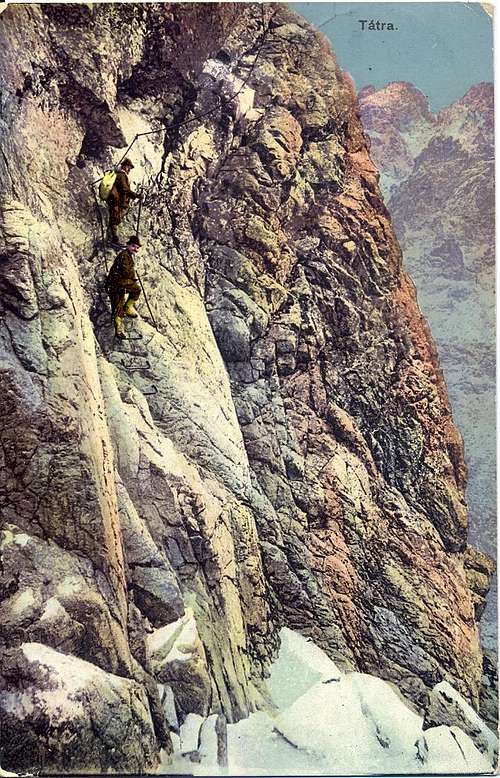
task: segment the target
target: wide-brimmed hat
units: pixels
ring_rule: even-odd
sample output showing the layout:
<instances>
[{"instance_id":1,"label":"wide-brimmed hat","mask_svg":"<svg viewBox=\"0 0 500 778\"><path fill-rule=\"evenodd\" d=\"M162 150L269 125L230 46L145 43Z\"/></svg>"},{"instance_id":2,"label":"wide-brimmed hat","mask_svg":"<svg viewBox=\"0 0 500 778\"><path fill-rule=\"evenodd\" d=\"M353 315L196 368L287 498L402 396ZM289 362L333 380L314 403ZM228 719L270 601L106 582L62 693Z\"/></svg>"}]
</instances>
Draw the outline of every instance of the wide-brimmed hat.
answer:
<instances>
[{"instance_id":1,"label":"wide-brimmed hat","mask_svg":"<svg viewBox=\"0 0 500 778\"><path fill-rule=\"evenodd\" d=\"M134 167L134 166L130 159L127 157L122 161L121 166L127 166L131 168L132 170Z\"/></svg>"},{"instance_id":2,"label":"wide-brimmed hat","mask_svg":"<svg viewBox=\"0 0 500 778\"><path fill-rule=\"evenodd\" d=\"M135 245L139 247L143 246L142 245L138 237L139 236L132 236L128 238L127 245Z\"/></svg>"}]
</instances>

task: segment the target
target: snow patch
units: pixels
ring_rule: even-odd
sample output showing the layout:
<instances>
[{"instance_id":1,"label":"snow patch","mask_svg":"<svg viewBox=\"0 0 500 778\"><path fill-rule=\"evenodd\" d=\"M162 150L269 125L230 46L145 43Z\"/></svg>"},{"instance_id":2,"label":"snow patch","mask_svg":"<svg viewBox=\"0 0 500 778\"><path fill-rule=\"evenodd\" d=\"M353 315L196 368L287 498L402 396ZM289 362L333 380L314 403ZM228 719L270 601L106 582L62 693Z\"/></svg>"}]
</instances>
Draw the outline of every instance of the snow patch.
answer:
<instances>
[{"instance_id":1,"label":"snow patch","mask_svg":"<svg viewBox=\"0 0 500 778\"><path fill-rule=\"evenodd\" d=\"M166 663L174 661L187 661L193 658L197 653L196 645L199 640L196 622L192 609L187 608L185 615L171 624L156 630L150 635L146 636L146 646L148 654L156 662Z\"/></svg>"},{"instance_id":2,"label":"snow patch","mask_svg":"<svg viewBox=\"0 0 500 778\"><path fill-rule=\"evenodd\" d=\"M201 727L204 721L204 717L198 714L193 713L189 713L181 727L180 732L180 749L182 753L186 753L194 751L198 749L199 735Z\"/></svg>"},{"instance_id":3,"label":"snow patch","mask_svg":"<svg viewBox=\"0 0 500 778\"><path fill-rule=\"evenodd\" d=\"M218 748L218 738L216 730L216 723L218 714L212 714L205 719L201 726L199 734L199 754L201 758L206 760L211 764L217 764Z\"/></svg>"},{"instance_id":4,"label":"snow patch","mask_svg":"<svg viewBox=\"0 0 500 778\"><path fill-rule=\"evenodd\" d=\"M293 775L328 774L327 765L325 761L314 754L297 748L288 742L275 729L276 722L272 716L264 712L257 712L237 723L228 725L228 771L230 775Z\"/></svg>"},{"instance_id":5,"label":"snow patch","mask_svg":"<svg viewBox=\"0 0 500 778\"><path fill-rule=\"evenodd\" d=\"M14 540L15 544L20 545L18 546L24 547L27 545L30 540L30 536L26 534L22 533L15 535Z\"/></svg>"},{"instance_id":6,"label":"snow patch","mask_svg":"<svg viewBox=\"0 0 500 778\"><path fill-rule=\"evenodd\" d=\"M445 701L450 700L454 703L466 721L470 723L475 731L482 736L483 742L486 748L489 759L494 763L498 750L498 739L485 723L481 719L474 709L470 705L448 682L442 681L433 688L433 692L439 694Z\"/></svg>"},{"instance_id":7,"label":"snow patch","mask_svg":"<svg viewBox=\"0 0 500 778\"><path fill-rule=\"evenodd\" d=\"M158 772L199 775L327 775L410 774L492 772L492 764L475 746L470 737L456 727L442 726L423 731L423 718L409 708L401 695L382 679L360 673L342 673L320 648L302 636L288 629L282 629L280 654L271 669L269 688L278 712L259 711L234 724L227 724L228 767L217 764L217 750L212 721L190 713L181 728L180 742L174 741L174 755L172 764L162 763ZM453 689L455 699L462 699ZM192 758L184 756L188 751Z\"/></svg>"},{"instance_id":8,"label":"snow patch","mask_svg":"<svg viewBox=\"0 0 500 778\"><path fill-rule=\"evenodd\" d=\"M416 159L418 156L429 143L435 131L434 126L426 121L413 124L408 130L401 132L401 137L405 144L411 158Z\"/></svg>"},{"instance_id":9,"label":"snow patch","mask_svg":"<svg viewBox=\"0 0 500 778\"><path fill-rule=\"evenodd\" d=\"M40 620L50 620L59 618L65 616L66 612L60 603L55 597L51 597L46 603L44 610L40 617Z\"/></svg>"},{"instance_id":10,"label":"snow patch","mask_svg":"<svg viewBox=\"0 0 500 778\"><path fill-rule=\"evenodd\" d=\"M172 689L169 685L157 684L161 704L167 721L170 728L177 732L179 729L179 725L175 703L174 695Z\"/></svg>"},{"instance_id":11,"label":"snow patch","mask_svg":"<svg viewBox=\"0 0 500 778\"><path fill-rule=\"evenodd\" d=\"M239 119L244 117L250 121L254 121L261 117L262 113L262 109L254 108L255 90L248 86L244 85L244 81L233 74L227 65L217 60L210 59L205 63L204 72L210 75L215 79L223 81L227 87L230 95L235 95L234 101L237 108L237 113L236 118Z\"/></svg>"},{"instance_id":12,"label":"snow patch","mask_svg":"<svg viewBox=\"0 0 500 778\"><path fill-rule=\"evenodd\" d=\"M10 713L20 717L18 718L27 718L34 713L35 709L34 705L31 700L24 696L20 697L19 693L15 692L2 692L1 699L1 707L6 713Z\"/></svg>"},{"instance_id":13,"label":"snow patch","mask_svg":"<svg viewBox=\"0 0 500 778\"><path fill-rule=\"evenodd\" d=\"M423 738L427 751L425 761L419 772L430 773L445 773L492 772L492 765L484 755L480 754L468 736L456 727L448 728L443 725L425 731Z\"/></svg>"},{"instance_id":14,"label":"snow patch","mask_svg":"<svg viewBox=\"0 0 500 778\"><path fill-rule=\"evenodd\" d=\"M148 654L151 655L158 652L168 654L175 640L181 632L185 622L185 616L169 624L154 631L145 638Z\"/></svg>"},{"instance_id":15,"label":"snow patch","mask_svg":"<svg viewBox=\"0 0 500 778\"><path fill-rule=\"evenodd\" d=\"M83 581L81 577L75 576L67 576L58 586L56 592L57 595L66 596L70 596L74 594L78 593L82 590L83 586Z\"/></svg>"},{"instance_id":16,"label":"snow patch","mask_svg":"<svg viewBox=\"0 0 500 778\"><path fill-rule=\"evenodd\" d=\"M268 686L274 701L278 708L285 708L291 705L312 686L318 682L332 682L340 680L341 674L334 662L317 646L309 639L304 638L300 641L296 641L296 633L287 628L283 628L280 633L281 645L279 656L272 665Z\"/></svg>"},{"instance_id":17,"label":"snow patch","mask_svg":"<svg viewBox=\"0 0 500 778\"><path fill-rule=\"evenodd\" d=\"M354 768L356 772L385 772L388 759L383 749L390 749L394 725L381 733L379 738L374 714L366 715L369 710L368 704L363 705L350 677L343 677L339 682L330 684L315 684L289 708L279 715L276 724L278 731L284 735L290 743L319 757L327 760L337 772L349 774Z\"/></svg>"},{"instance_id":18,"label":"snow patch","mask_svg":"<svg viewBox=\"0 0 500 778\"><path fill-rule=\"evenodd\" d=\"M103 675L104 671L92 664L74 656L61 653L49 647L39 643L24 643L21 647L24 654L30 663L38 662L54 672L54 682L59 687L65 686L65 693L73 692L100 679Z\"/></svg>"}]
</instances>

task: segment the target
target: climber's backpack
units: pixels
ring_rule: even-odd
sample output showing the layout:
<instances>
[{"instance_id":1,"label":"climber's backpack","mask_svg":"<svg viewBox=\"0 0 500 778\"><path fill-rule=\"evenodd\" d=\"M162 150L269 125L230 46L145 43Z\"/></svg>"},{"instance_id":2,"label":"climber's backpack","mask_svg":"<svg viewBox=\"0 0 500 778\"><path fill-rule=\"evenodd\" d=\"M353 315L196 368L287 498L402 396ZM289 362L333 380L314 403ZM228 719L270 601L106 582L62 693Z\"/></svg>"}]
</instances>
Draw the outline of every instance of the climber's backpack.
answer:
<instances>
[{"instance_id":1,"label":"climber's backpack","mask_svg":"<svg viewBox=\"0 0 500 778\"><path fill-rule=\"evenodd\" d=\"M114 185L117 175L116 171L112 169L104 172L104 173L99 186L99 196L103 201L107 201L107 200Z\"/></svg>"}]
</instances>

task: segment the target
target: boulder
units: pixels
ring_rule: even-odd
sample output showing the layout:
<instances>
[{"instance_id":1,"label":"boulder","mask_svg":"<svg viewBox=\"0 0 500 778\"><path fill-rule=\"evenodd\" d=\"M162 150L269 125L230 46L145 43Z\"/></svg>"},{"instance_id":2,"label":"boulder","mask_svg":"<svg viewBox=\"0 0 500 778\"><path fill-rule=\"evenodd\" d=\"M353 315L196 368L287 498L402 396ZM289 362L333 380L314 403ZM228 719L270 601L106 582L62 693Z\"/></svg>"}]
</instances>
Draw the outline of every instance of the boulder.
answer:
<instances>
[{"instance_id":1,"label":"boulder","mask_svg":"<svg viewBox=\"0 0 500 778\"><path fill-rule=\"evenodd\" d=\"M25 643L18 649L11 649L3 656L2 667L4 686L0 701L0 713L3 747L3 766L23 772L73 772L75 763L87 773L122 772L141 772L145 767L153 770L157 764L157 745L146 694L141 685L136 682L105 672L94 665L76 657L58 652L39 643Z\"/></svg>"}]
</instances>

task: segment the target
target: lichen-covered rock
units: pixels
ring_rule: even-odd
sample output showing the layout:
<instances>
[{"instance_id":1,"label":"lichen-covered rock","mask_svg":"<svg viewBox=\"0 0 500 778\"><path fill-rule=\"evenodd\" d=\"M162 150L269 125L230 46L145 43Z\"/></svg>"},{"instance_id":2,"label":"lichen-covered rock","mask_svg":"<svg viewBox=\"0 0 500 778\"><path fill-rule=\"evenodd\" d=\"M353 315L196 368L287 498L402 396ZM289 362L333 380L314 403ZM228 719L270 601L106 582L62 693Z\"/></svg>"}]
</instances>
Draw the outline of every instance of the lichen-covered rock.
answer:
<instances>
[{"instance_id":1,"label":"lichen-covered rock","mask_svg":"<svg viewBox=\"0 0 500 778\"><path fill-rule=\"evenodd\" d=\"M481 674L477 621L488 583L470 574L461 439L453 424L436 351L418 307L381 197L351 89L323 38L284 6L220 3L207 9L197 4L9 6L1 16L0 84L2 95L0 172L5 183L0 209L0 372L4 559L0 584L7 651L33 643L33 660L51 650L85 663L147 696L153 734L116 757L112 740L102 742L101 764L123 773L149 769L169 747L157 683L170 685L179 718L221 716L231 723L269 702L264 680L284 623L313 637L343 667L373 672L396 683L420 705L436 682L447 679L475 706ZM127 341L114 340L103 282L113 254L101 244L98 207L89 187L138 134L158 129L158 133L140 136L128 152L147 189L139 230L145 242L136 262L150 305L141 297L138 320L126 322ZM33 738L22 765L32 771L58 769L67 754L60 742L49 755ZM16 768L18 721L5 719L2 766ZM83 771L98 757L90 745L74 751L73 769ZM175 647L176 628L187 618L196 635ZM14 706L23 698L22 676L8 676ZM128 712L117 711L117 737L138 706L130 697ZM98 705L93 725L106 731L108 713ZM22 729L28 733L40 710L27 709ZM137 230L136 213L130 212L125 230ZM72 716L68 698L60 715ZM232 83L242 90L231 100Z\"/></svg>"},{"instance_id":2,"label":"lichen-covered rock","mask_svg":"<svg viewBox=\"0 0 500 778\"><path fill-rule=\"evenodd\" d=\"M493 648L483 648L483 670L482 683L480 693L480 704L479 713L482 718L494 732L498 732L498 701L499 697L498 680L498 653L495 645Z\"/></svg>"},{"instance_id":3,"label":"lichen-covered rock","mask_svg":"<svg viewBox=\"0 0 500 778\"><path fill-rule=\"evenodd\" d=\"M466 461L468 467L467 500L470 522L470 541L484 552L496 557L496 504L495 469L496 435L494 423L495 371L495 311L494 136L493 83L476 83L459 99L436 114L431 113L426 95L407 82L394 82L381 89L364 88L358 96L361 115L371 142L371 154L381 173L381 185L404 255L404 261L417 287L419 302L435 336L455 418L464 438ZM485 610L483 621L497 628L496 581L488 603L484 599L494 565L474 550L465 556L468 583L473 591L477 616ZM498 683L489 670L484 674L486 685L483 696L482 714L497 727L498 712L497 695L488 693Z\"/></svg>"},{"instance_id":4,"label":"lichen-covered rock","mask_svg":"<svg viewBox=\"0 0 500 778\"><path fill-rule=\"evenodd\" d=\"M94 663L107 672L128 675L132 669L129 646L120 621L120 613L113 605L112 593L107 578L95 568L88 558L69 552L38 536L29 534L12 525L6 525L0 536L4 587L14 592L2 602L2 621L5 625L4 645L17 645L20 641L42 643L64 653L68 653Z\"/></svg>"},{"instance_id":5,"label":"lichen-covered rock","mask_svg":"<svg viewBox=\"0 0 500 778\"><path fill-rule=\"evenodd\" d=\"M472 86L465 95L433 115L424 94L407 82L395 82L379 90L362 90L359 96L360 111L371 142L371 153L381 172L381 184L404 253L405 263L417 286L420 303L435 334L454 413L464 437L469 474L467 493L471 522L471 539L488 553L495 554L495 513L496 495L494 486L495 434L491 421L494 416L494 330L495 308L494 204L493 169L494 124L493 84L483 82Z\"/></svg>"}]
</instances>

